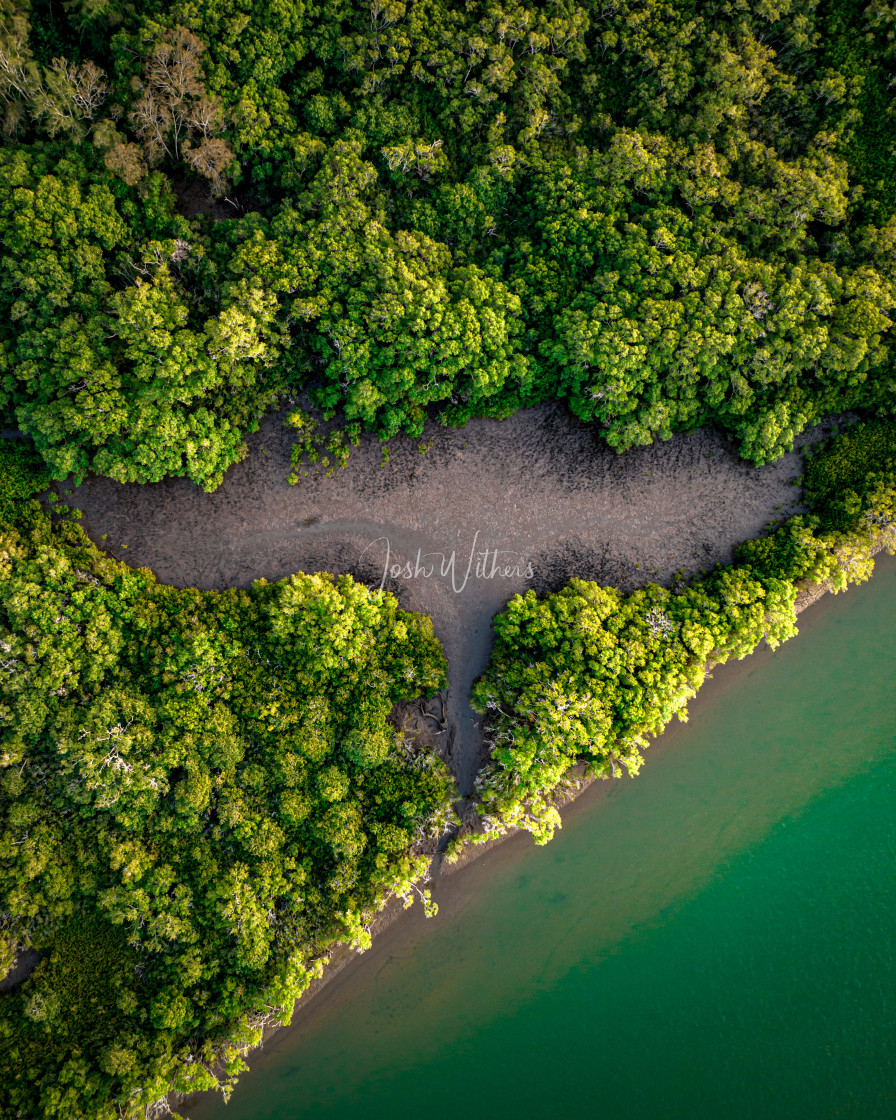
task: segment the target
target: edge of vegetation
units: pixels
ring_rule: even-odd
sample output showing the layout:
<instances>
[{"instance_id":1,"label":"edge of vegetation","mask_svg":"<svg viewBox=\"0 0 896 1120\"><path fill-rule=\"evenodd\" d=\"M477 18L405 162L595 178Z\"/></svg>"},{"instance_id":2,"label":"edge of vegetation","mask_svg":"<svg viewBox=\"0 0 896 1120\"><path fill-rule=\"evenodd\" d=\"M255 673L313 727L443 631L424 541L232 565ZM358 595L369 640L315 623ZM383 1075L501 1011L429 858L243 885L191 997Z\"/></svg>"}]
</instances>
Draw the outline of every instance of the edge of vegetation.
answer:
<instances>
[{"instance_id":1,"label":"edge of vegetation","mask_svg":"<svg viewBox=\"0 0 896 1120\"><path fill-rule=\"evenodd\" d=\"M260 579L247 591L200 592L163 586L145 569L131 569L92 545L68 509L52 515L30 496L48 483L34 452L19 440L0 442L0 975L26 947L42 957L26 981L0 997L0 1115L11 1117L119 1118L139 1116L170 1091L229 1090L266 1023L289 1021L294 1002L320 970L329 949L338 943L369 945L368 924L389 898L430 901L424 880L436 842L452 818L453 782L438 756L418 748L388 722L394 703L433 693L446 684L446 663L429 618L401 610L393 596L340 577L297 574L274 585Z\"/></svg>"},{"instance_id":2,"label":"edge of vegetation","mask_svg":"<svg viewBox=\"0 0 896 1120\"><path fill-rule=\"evenodd\" d=\"M68 508L51 513L30 496L48 485L48 474L26 442L0 441L0 898L0 967L24 947L38 947L43 959L27 981L0 999L0 1100L13 1116L136 1117L165 1095L217 1087L227 1095L267 1023L288 1022L294 1002L319 972L328 949L340 941L366 948L368 923L389 897L428 899L424 877L437 840L452 831L447 857L521 827L544 844L561 822L555 803L577 761L598 777L638 773L644 747L695 695L712 666L795 635L795 598L802 587L821 584L836 592L870 577L877 548L896 550L896 423L878 418L862 421L833 437L806 461L804 491L810 511L739 547L734 563L674 592L652 584L629 595L579 579L549 596L517 595L497 618L491 664L474 689L474 707L485 715L491 758L476 782L481 832L459 828L450 806L454 789L441 761L410 744L387 723L391 705L445 685L446 664L428 618L401 611L392 597L339 577L299 575L244 591L202 592L164 587L148 571L129 568L93 547Z\"/></svg>"},{"instance_id":3,"label":"edge of vegetation","mask_svg":"<svg viewBox=\"0 0 896 1120\"><path fill-rule=\"evenodd\" d=\"M764 640L773 648L797 633L795 603L800 589L821 585L836 593L870 578L875 551L896 552L896 422L871 418L836 435L808 459L803 491L811 514L792 517L764 537L743 543L731 564L688 586L675 591L651 584L628 595L578 578L559 591L541 598L532 591L514 597L495 621L495 643L489 667L473 688L473 709L486 716L486 733L492 756L477 778L476 789L482 832L463 832L453 841L447 858L457 858L465 843L484 843L518 827L531 831L537 843L547 843L561 819L554 803L572 765L585 761L589 773L602 779L626 771L634 777L643 763L642 750L674 717L687 721L687 706L713 666L748 655Z\"/></svg>"}]
</instances>

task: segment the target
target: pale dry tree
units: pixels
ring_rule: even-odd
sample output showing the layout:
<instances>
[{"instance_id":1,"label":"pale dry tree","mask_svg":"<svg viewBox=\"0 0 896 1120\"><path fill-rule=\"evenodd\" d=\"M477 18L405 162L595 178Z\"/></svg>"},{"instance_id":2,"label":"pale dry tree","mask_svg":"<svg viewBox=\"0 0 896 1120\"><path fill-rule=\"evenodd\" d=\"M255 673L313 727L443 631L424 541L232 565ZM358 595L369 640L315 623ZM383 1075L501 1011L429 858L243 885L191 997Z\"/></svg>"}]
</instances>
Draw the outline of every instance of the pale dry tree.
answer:
<instances>
[{"instance_id":1,"label":"pale dry tree","mask_svg":"<svg viewBox=\"0 0 896 1120\"><path fill-rule=\"evenodd\" d=\"M51 137L61 132L77 133L83 132L83 122L93 122L97 112L105 101L109 91L109 86L104 73L96 64L89 60L81 64L75 64L63 58L56 58L44 73L44 82L32 100L32 114L36 119L40 119Z\"/></svg>"},{"instance_id":2,"label":"pale dry tree","mask_svg":"<svg viewBox=\"0 0 896 1120\"><path fill-rule=\"evenodd\" d=\"M225 125L221 102L208 94L201 76L201 58L205 48L201 40L186 28L177 26L156 40L145 63L141 95L131 111L130 119L143 150L142 154L148 166L156 165L166 156L173 161L184 159L190 168L208 180L215 195L222 193L225 185L224 172L233 157L231 147L218 135ZM119 146L109 155L117 165L115 169L132 176L138 172L136 153Z\"/></svg>"},{"instance_id":3,"label":"pale dry tree","mask_svg":"<svg viewBox=\"0 0 896 1120\"><path fill-rule=\"evenodd\" d=\"M224 192L226 181L223 173L233 158L233 152L227 142L218 137L203 138L197 147L184 148L184 159L193 170L208 180L213 194L217 196Z\"/></svg>"},{"instance_id":4,"label":"pale dry tree","mask_svg":"<svg viewBox=\"0 0 896 1120\"><path fill-rule=\"evenodd\" d=\"M29 43L29 22L26 14L20 12L4 13L0 5L0 101L5 102L4 127L7 135L14 136L26 118L30 118L52 136L67 133L80 140L90 128L110 90L104 73L92 60L77 64L63 58L55 58L48 68L40 67L33 58Z\"/></svg>"},{"instance_id":5,"label":"pale dry tree","mask_svg":"<svg viewBox=\"0 0 896 1120\"><path fill-rule=\"evenodd\" d=\"M17 122L25 118L25 104L29 102L40 82L39 70L33 60L28 42L30 25L27 14L19 10L6 11L6 5L0 4L0 97L7 107L7 121L13 115ZM11 107L15 111L10 114Z\"/></svg>"}]
</instances>

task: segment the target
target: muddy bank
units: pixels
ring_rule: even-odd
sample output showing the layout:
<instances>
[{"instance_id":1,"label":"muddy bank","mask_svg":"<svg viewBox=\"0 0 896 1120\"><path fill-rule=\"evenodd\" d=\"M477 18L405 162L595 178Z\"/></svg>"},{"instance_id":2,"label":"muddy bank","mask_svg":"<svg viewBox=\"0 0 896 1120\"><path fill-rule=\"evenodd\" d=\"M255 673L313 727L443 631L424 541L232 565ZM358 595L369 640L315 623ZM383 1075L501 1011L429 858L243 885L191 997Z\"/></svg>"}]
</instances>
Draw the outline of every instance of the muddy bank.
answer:
<instances>
[{"instance_id":1,"label":"muddy bank","mask_svg":"<svg viewBox=\"0 0 896 1120\"><path fill-rule=\"evenodd\" d=\"M0 993L11 990L26 980L41 959L39 953L32 949L25 949L18 953L14 959L12 966L6 974L0 978Z\"/></svg>"},{"instance_id":2,"label":"muddy bank","mask_svg":"<svg viewBox=\"0 0 896 1120\"><path fill-rule=\"evenodd\" d=\"M307 478L296 488L286 484L293 433L272 415L249 441L250 455L229 471L220 490L208 495L183 478L152 485L121 485L100 477L86 481L69 500L84 511L84 528L101 547L132 565L150 567L162 582L205 589L249 585L255 578L279 579L295 571L347 573L395 592L404 607L430 614L449 661L451 681L441 742L462 794L468 794L481 760L481 736L468 699L471 685L488 664L492 619L511 595L531 587L540 592L556 589L574 575L629 590L651 580L662 583L730 561L732 549L774 519L795 513L800 492L790 483L801 471L801 457L796 451L761 469L742 462L719 433L700 431L618 455L600 441L597 428L577 421L560 405L544 405L502 421L476 420L460 431L429 424L420 440L398 437L389 444L390 462L383 464L380 442L366 436L344 469ZM817 430L801 439L801 446L819 436Z\"/></svg>"}]
</instances>

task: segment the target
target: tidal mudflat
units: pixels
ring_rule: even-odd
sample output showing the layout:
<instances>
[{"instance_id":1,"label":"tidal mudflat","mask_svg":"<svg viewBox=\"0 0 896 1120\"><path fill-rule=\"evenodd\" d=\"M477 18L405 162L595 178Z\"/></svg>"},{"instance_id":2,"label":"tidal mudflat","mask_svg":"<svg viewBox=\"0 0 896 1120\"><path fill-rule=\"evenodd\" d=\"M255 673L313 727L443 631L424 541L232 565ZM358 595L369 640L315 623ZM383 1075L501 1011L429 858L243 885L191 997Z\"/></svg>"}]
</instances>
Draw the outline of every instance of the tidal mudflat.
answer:
<instances>
[{"instance_id":1,"label":"tidal mudflat","mask_svg":"<svg viewBox=\"0 0 896 1120\"><path fill-rule=\"evenodd\" d=\"M163 583L207 589L246 586L258 578L277 580L297 571L347 573L394 592L403 607L430 614L449 661L451 686L444 712L429 722L433 736L453 770L462 795L468 795L482 759L481 737L468 699L471 685L486 667L491 643L491 619L515 592L556 590L574 576L628 589L653 581L664 583L730 561L733 547L798 509L801 456L795 451L760 469L743 462L721 434L705 429L618 455L601 440L599 427L579 422L562 406L547 405L518 413L506 421L474 420L461 430L428 424L422 438L395 437L386 463L378 440L365 436L344 470L310 475L295 487L286 482L294 433L273 414L249 440L249 454L211 495L184 478L148 485L122 485L105 478L89 478L69 500L84 511L84 526L96 542L131 565L149 567ZM815 441L823 431L820 427L802 436L799 446Z\"/></svg>"}]
</instances>

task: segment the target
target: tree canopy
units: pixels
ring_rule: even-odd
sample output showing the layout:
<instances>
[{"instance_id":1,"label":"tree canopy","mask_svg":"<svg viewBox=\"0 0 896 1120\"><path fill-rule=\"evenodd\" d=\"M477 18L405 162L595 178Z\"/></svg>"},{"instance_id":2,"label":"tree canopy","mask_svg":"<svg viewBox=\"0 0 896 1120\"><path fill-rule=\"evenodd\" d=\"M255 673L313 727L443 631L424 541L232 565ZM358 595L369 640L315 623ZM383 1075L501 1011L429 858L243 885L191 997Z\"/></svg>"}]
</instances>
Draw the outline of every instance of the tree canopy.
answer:
<instances>
[{"instance_id":1,"label":"tree canopy","mask_svg":"<svg viewBox=\"0 0 896 1120\"><path fill-rule=\"evenodd\" d=\"M168 1091L230 1085L265 1022L286 1017L334 942L366 943L369 919L389 896L411 897L450 814L452 781L434 754L416 749L388 722L392 706L444 686L447 667L429 621L345 577L304 575L220 593L173 589L100 553L69 514L50 514L30 497L54 480L96 472L126 483L181 476L214 490L266 411L307 393L327 418L341 421L325 450L341 463L362 432L420 434L427 417L449 425L560 399L619 451L707 423L721 426L753 464L776 459L816 418L855 409L865 418L807 465L808 512L739 549L733 564L675 591L651 585L630 595L578 579L549 597L517 596L497 618L493 660L473 691L492 752L476 786L485 838L519 824L546 841L559 820L551 798L576 760L603 776L638 769L647 739L680 715L712 664L795 634L794 598L805 581L841 588L870 574L872 547L896 544L896 315L896 6L888 0L340 0L0 0L0 418L33 440L0 444L0 974L24 947L42 954L35 972L0 1000L0 1115L92 1120L137 1117ZM286 420L299 431L291 481L322 454L312 415L293 407Z\"/></svg>"},{"instance_id":2,"label":"tree canopy","mask_svg":"<svg viewBox=\"0 0 896 1120\"><path fill-rule=\"evenodd\" d=\"M148 570L133 570L97 551L71 517L53 518L21 499L42 478L22 474L26 449L1 444L5 502L0 541L0 975L23 948L37 948L43 959L25 984L0 998L0 1112L4 1116L101 1119L136 1114L169 1091L225 1084L241 1066L238 1055L267 1020L286 1017L334 941L366 943L368 918L390 895L408 896L430 862L420 849L444 829L454 784L435 754L418 752L388 721L394 702L431 694L446 683L446 664L428 618L401 611L393 597L341 577L300 575L245 591L201 592L160 586Z\"/></svg>"},{"instance_id":3,"label":"tree canopy","mask_svg":"<svg viewBox=\"0 0 896 1120\"><path fill-rule=\"evenodd\" d=\"M783 453L807 424L831 412L859 408L891 415L896 401L892 335L896 288L896 198L889 169L896 150L894 11L884 0L745 3L647 0L516 2L424 0L314 5L286 0L154 0L150 2L5 0L0 5L0 97L3 101L0 409L34 439L57 477L94 470L122 480L146 481L180 473L211 489L244 453L243 437L267 408L305 388L325 411L388 437L399 431L418 434L428 414L452 425L560 397L620 450L713 422L735 436L746 459L761 464Z\"/></svg>"}]
</instances>

